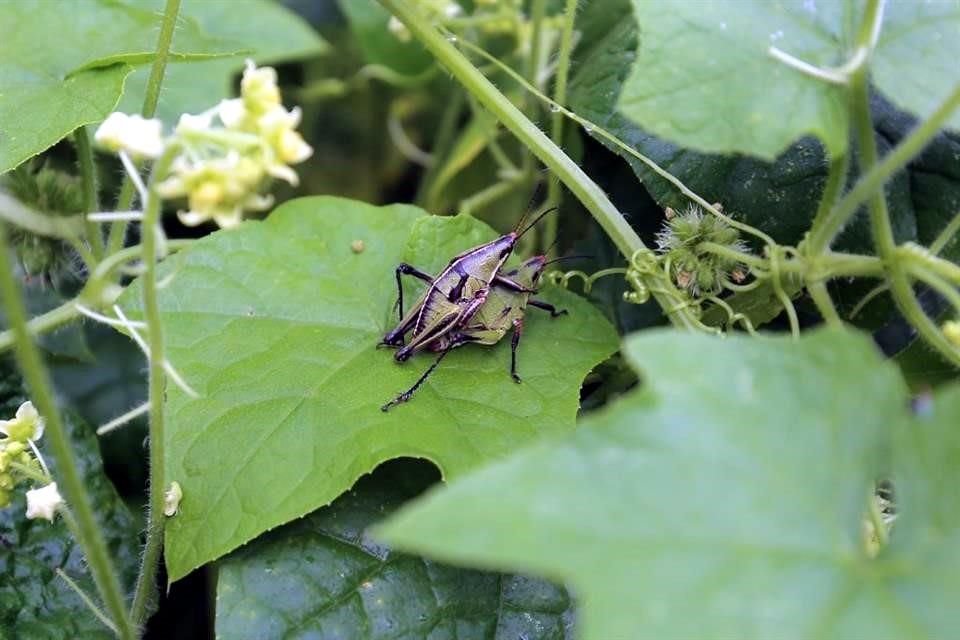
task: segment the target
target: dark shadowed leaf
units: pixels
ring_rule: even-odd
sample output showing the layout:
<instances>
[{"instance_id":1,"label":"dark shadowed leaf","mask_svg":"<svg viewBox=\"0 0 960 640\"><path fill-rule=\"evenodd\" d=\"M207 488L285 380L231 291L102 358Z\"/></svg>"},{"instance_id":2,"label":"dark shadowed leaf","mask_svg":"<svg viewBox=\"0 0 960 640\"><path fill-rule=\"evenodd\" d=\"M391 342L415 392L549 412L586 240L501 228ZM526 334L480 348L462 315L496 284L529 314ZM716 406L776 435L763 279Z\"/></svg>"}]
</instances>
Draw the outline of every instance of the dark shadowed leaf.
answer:
<instances>
[{"instance_id":1,"label":"dark shadowed leaf","mask_svg":"<svg viewBox=\"0 0 960 640\"><path fill-rule=\"evenodd\" d=\"M400 459L383 465L328 507L264 535L221 561L217 590L217 632L219 637L285 637L295 634L329 638L365 637L372 640L401 637L428 638L563 639L572 637L573 616L570 598L563 589L539 579L461 569L393 551L369 537L366 530L437 479L436 470L426 463Z\"/></svg>"}]
</instances>

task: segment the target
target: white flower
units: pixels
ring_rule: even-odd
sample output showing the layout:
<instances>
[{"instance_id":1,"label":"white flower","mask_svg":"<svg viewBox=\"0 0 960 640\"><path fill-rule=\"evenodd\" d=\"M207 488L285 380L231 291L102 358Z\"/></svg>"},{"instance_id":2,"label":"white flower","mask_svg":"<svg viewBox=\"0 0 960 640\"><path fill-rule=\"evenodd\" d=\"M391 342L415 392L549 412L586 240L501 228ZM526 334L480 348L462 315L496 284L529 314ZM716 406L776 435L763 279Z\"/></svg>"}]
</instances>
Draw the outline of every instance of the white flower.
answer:
<instances>
[{"instance_id":1,"label":"white flower","mask_svg":"<svg viewBox=\"0 0 960 640\"><path fill-rule=\"evenodd\" d=\"M130 115L118 112L114 112L107 117L97 130L94 137L98 144L113 151L125 151L135 158L157 158L162 154L164 147L162 135L162 122L157 119L145 119L139 115Z\"/></svg>"},{"instance_id":2,"label":"white flower","mask_svg":"<svg viewBox=\"0 0 960 640\"><path fill-rule=\"evenodd\" d=\"M26 401L20 405L13 420L0 420L0 432L12 440L38 440L42 437L44 430L44 423L31 401Z\"/></svg>"},{"instance_id":3,"label":"white flower","mask_svg":"<svg viewBox=\"0 0 960 640\"><path fill-rule=\"evenodd\" d=\"M220 102L217 108L219 118L227 128L238 128L247 119L247 111L242 98L236 98L232 99L225 99Z\"/></svg>"},{"instance_id":4,"label":"white flower","mask_svg":"<svg viewBox=\"0 0 960 640\"><path fill-rule=\"evenodd\" d=\"M184 132L195 132L204 131L210 129L215 110L210 110L203 113L195 115L186 113L182 114L178 122L176 129L177 133Z\"/></svg>"},{"instance_id":5,"label":"white flower","mask_svg":"<svg viewBox=\"0 0 960 640\"><path fill-rule=\"evenodd\" d=\"M26 518L31 519L44 518L52 522L57 509L63 504L63 500L58 491L56 482L53 482L39 489L28 490L26 494L27 503Z\"/></svg>"}]
</instances>

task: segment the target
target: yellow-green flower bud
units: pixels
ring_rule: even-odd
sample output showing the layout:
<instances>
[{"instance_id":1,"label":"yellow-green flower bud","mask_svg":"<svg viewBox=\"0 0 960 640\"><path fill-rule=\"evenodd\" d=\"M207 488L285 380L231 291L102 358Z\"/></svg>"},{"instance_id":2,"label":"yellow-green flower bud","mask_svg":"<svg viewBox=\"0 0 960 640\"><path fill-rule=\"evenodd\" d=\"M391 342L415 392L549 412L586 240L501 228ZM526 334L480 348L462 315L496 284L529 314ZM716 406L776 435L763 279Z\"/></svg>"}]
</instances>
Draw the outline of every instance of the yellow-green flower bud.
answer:
<instances>
[{"instance_id":1,"label":"yellow-green flower bud","mask_svg":"<svg viewBox=\"0 0 960 640\"><path fill-rule=\"evenodd\" d=\"M13 458L26 450L26 443L18 441L14 441L8 443L5 448L5 452L9 455L10 459L14 459Z\"/></svg>"},{"instance_id":2,"label":"yellow-green flower bud","mask_svg":"<svg viewBox=\"0 0 960 640\"><path fill-rule=\"evenodd\" d=\"M277 73L272 67L258 67L249 59L241 81L241 93L245 107L254 113L262 113L280 104L280 94L277 84Z\"/></svg>"},{"instance_id":3,"label":"yellow-green flower bud","mask_svg":"<svg viewBox=\"0 0 960 640\"><path fill-rule=\"evenodd\" d=\"M18 408L15 418L11 420L0 420L0 433L5 434L9 440L16 441L37 440L42 436L44 425L42 419L30 401L26 401Z\"/></svg>"},{"instance_id":4,"label":"yellow-green flower bud","mask_svg":"<svg viewBox=\"0 0 960 640\"><path fill-rule=\"evenodd\" d=\"M953 320L943 323L942 330L944 335L955 347L960 348L960 321Z\"/></svg>"}]
</instances>

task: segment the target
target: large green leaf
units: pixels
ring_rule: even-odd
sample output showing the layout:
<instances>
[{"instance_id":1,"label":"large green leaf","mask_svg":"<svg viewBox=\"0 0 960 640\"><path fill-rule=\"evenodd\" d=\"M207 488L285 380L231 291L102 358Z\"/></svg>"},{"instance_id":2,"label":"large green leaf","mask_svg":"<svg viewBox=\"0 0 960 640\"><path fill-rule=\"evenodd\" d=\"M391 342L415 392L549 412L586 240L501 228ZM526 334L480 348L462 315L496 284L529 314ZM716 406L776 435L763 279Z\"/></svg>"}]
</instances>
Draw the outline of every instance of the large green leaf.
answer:
<instances>
[{"instance_id":1,"label":"large green leaf","mask_svg":"<svg viewBox=\"0 0 960 640\"><path fill-rule=\"evenodd\" d=\"M617 347L612 329L588 303L567 291L548 289L542 295L571 313L557 320L535 311L530 314L518 358L523 385L514 384L508 376L509 348L506 340L495 348L463 348L450 355L410 403L383 414L378 407L414 382L433 358L420 356L399 367L376 343L395 322L394 266L402 260L436 273L455 253L493 238L492 229L469 217L438 218L410 206L375 207L346 199L321 197L292 200L275 211L266 221L208 237L163 265L175 278L161 293L160 300L170 359L201 397L193 400L172 386L168 389L167 478L183 485L182 512L167 525L166 557L172 580L236 547L260 533L327 504L380 462L398 456L427 457L451 477L541 436L573 429L578 403L579 384L588 371ZM139 287L133 286L121 303L139 315ZM360 254L350 249L357 239L366 245Z\"/></svg>"},{"instance_id":2,"label":"large green leaf","mask_svg":"<svg viewBox=\"0 0 960 640\"><path fill-rule=\"evenodd\" d=\"M771 162L740 155L705 154L678 146L648 133L615 111L614 105L626 78L637 38L636 27L628 18L629 6L625 0L612 4L592 2L586 5L580 19L587 34L576 51L577 65L572 76L570 102L573 109L659 164L709 201L720 201L731 215L760 229L784 244L797 244L809 228L816 211L828 171L822 148L813 138L803 138ZM960 207L960 169L957 134L947 131L937 136L925 151L887 184L887 193L896 239L930 243ZM594 134L596 138L626 159L641 182L633 186L638 201L644 188L663 206L685 207L687 200L676 188L631 155ZM889 102L877 94L871 104L880 152L886 152L909 132L917 120L893 107ZM872 238L867 217L861 214L844 231L836 245L842 250L872 253ZM842 313L847 314L871 285L836 283L831 290ZM893 304L883 295L855 319L864 326L875 327L889 319ZM751 297L772 301L759 315L750 306L733 299L737 310L753 315L755 322L766 322L779 313L779 303L768 288ZM960 243L949 243L942 255L955 259L960 253ZM597 22L607 28L591 28ZM719 309L716 318L726 316Z\"/></svg>"},{"instance_id":3,"label":"large green leaf","mask_svg":"<svg viewBox=\"0 0 960 640\"><path fill-rule=\"evenodd\" d=\"M743 152L771 159L804 134L813 134L822 140L832 155L843 153L847 142L847 110L844 90L787 67L767 52L773 45L815 66L834 66L841 58L844 44L840 32L840 3L829 2L812 5L800 1L776 3L754 0L723 2L719 0L688 1L634 0L633 5L641 34L634 67L619 98L619 111L652 133L689 148L713 152Z\"/></svg>"},{"instance_id":4,"label":"large green leaf","mask_svg":"<svg viewBox=\"0 0 960 640\"><path fill-rule=\"evenodd\" d=\"M937 0L922 2L910 0L892 0L885 3L885 13L882 31L871 66L872 78L882 92L899 107L921 117L929 116L960 82L960 66L956 63L960 54L960 3L956 0ZM960 112L955 111L948 123L954 129L960 129Z\"/></svg>"},{"instance_id":5,"label":"large green leaf","mask_svg":"<svg viewBox=\"0 0 960 640\"><path fill-rule=\"evenodd\" d=\"M84 588L87 594L96 597L96 590L79 546L60 517L52 524L44 520L25 520L24 490L19 488L10 507L0 509L0 638L56 639L61 638L111 638L115 637L90 611L71 588L54 571L59 568ZM131 515L103 473L96 438L89 427L73 414L67 413L65 420L86 489L92 497L100 527L125 588L132 589L138 563L138 531ZM11 417L25 397L19 379L13 373L12 362L0 359L0 419ZM56 461L47 453L45 458L57 477Z\"/></svg>"},{"instance_id":6,"label":"large green leaf","mask_svg":"<svg viewBox=\"0 0 960 640\"><path fill-rule=\"evenodd\" d=\"M196 113L210 108L220 100L233 94L232 78L242 69L245 58L252 58L262 65L314 56L327 50L328 46L308 24L278 3L268 0L232 0L228 2L199 2L195 0L183 4L182 13L194 20L208 33L238 44L242 52L236 56L193 62L173 62L167 67L157 116L169 124L176 122L182 113ZM134 72L127 80L119 110L132 113L140 111L150 68L145 66ZM163 0L149 0L155 10L162 10ZM174 43L179 42L179 30Z\"/></svg>"},{"instance_id":7,"label":"large green leaf","mask_svg":"<svg viewBox=\"0 0 960 640\"><path fill-rule=\"evenodd\" d=\"M641 371L646 388L587 418L576 432L553 443L542 443L431 493L402 510L379 533L397 547L472 566L533 572L569 582L580 598L583 638L861 638L950 637L959 621L954 601L960 589L956 489L960 389L933 401L934 413L922 431L908 425L905 390L894 366L884 363L867 338L849 332L819 331L799 339L730 337L723 339L653 330L627 339L625 354ZM901 454L907 445L896 446L895 482L905 506L893 532L894 543L873 559L862 542L862 520L875 478L890 471L890 446L899 437L921 441L920 453Z\"/></svg>"},{"instance_id":8,"label":"large green leaf","mask_svg":"<svg viewBox=\"0 0 960 640\"><path fill-rule=\"evenodd\" d=\"M129 65L146 63L152 59L160 17L149 8L137 4L103 0L75 0L66 11L61 3L37 0L0 3L0 20L4 35L0 40L0 159L0 174L57 142L79 126L99 121L114 108L121 93L124 80L133 68ZM208 36L193 19L183 18L179 23L172 55L178 60L240 51L238 43Z\"/></svg>"},{"instance_id":9,"label":"large green leaf","mask_svg":"<svg viewBox=\"0 0 960 640\"><path fill-rule=\"evenodd\" d=\"M570 599L564 590L539 579L459 569L414 556L396 553L370 539L366 530L437 479L435 470L427 463L405 460L386 463L326 508L263 536L219 562L216 621L217 633L220 638L268 638L314 635L320 638L447 638L470 637L537 640L570 638L573 619Z\"/></svg>"},{"instance_id":10,"label":"large green leaf","mask_svg":"<svg viewBox=\"0 0 960 640\"><path fill-rule=\"evenodd\" d=\"M651 133L688 148L709 152L742 152L770 160L807 133L821 140L832 157L843 153L847 144L848 118L844 87L814 78L786 65L768 52L772 46L812 65L826 68L842 64L863 10L863 2L848 2L849 12L838 2L816 3L800 0L773 4L762 0L730 2L708 0L699 2L651 0L632 0L641 34L635 64L620 96L619 111ZM954 63L960 52L960 4L955 0L940 0L924 3L901 0L887 3L881 34L872 60L875 79L880 89L899 106L919 116L928 116L960 81L960 68ZM950 124L960 128L960 114L954 114Z\"/></svg>"}]
</instances>

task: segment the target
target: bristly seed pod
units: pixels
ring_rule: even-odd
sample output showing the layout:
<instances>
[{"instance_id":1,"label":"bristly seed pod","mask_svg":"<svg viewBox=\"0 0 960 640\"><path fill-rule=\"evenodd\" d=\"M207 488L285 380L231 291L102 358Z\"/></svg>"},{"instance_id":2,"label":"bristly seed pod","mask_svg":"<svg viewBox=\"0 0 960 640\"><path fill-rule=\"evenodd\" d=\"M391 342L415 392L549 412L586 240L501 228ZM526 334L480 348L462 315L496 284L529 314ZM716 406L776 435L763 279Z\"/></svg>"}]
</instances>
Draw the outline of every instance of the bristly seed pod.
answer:
<instances>
[{"instance_id":1,"label":"bristly seed pod","mask_svg":"<svg viewBox=\"0 0 960 640\"><path fill-rule=\"evenodd\" d=\"M738 230L714 215L707 215L698 206L692 205L682 212L668 209L664 227L657 235L658 251L668 259L671 277L677 285L695 297L714 295L721 292L723 280L744 281L748 268L737 260L704 249L702 245L708 243L724 246L738 252L749 252L748 246L740 239Z\"/></svg>"}]
</instances>

